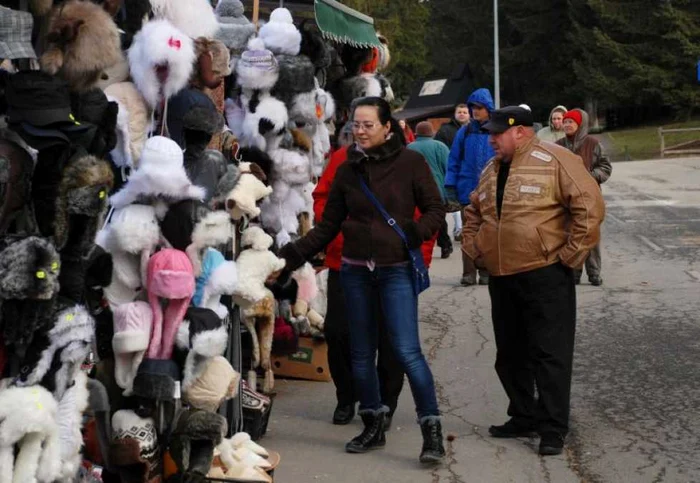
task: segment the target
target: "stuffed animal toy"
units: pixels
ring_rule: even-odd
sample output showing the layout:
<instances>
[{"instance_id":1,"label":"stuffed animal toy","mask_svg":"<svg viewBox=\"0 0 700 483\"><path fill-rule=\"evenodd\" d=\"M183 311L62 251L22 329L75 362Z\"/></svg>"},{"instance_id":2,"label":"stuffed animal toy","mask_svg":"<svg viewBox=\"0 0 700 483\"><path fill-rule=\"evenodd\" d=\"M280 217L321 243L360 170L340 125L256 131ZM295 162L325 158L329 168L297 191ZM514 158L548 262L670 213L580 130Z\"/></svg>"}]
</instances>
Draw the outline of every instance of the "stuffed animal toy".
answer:
<instances>
[{"instance_id":1,"label":"stuffed animal toy","mask_svg":"<svg viewBox=\"0 0 700 483\"><path fill-rule=\"evenodd\" d=\"M181 149L173 140L160 136L155 136L148 139L145 143L138 169L132 174L127 183L122 189L111 197L111 204L116 209L122 208L139 200L140 197L165 197L170 200L177 200L188 199L203 200L206 196L206 192L203 188L193 185L185 172L183 154Z\"/></svg>"},{"instance_id":2,"label":"stuffed animal toy","mask_svg":"<svg viewBox=\"0 0 700 483\"><path fill-rule=\"evenodd\" d=\"M167 100L186 86L191 77L196 57L193 40L166 20L154 20L149 22L137 33L129 50L128 56L131 73L134 82L151 109L157 108L162 100Z\"/></svg>"},{"instance_id":3,"label":"stuffed animal toy","mask_svg":"<svg viewBox=\"0 0 700 483\"><path fill-rule=\"evenodd\" d=\"M164 360L171 359L176 336L195 290L195 281L191 262L184 252L173 249L163 249L151 257L148 265L147 284L148 298L153 314L153 329L147 353L147 358ZM164 311L160 298L168 299L168 304Z\"/></svg>"},{"instance_id":4,"label":"stuffed animal toy","mask_svg":"<svg viewBox=\"0 0 700 483\"><path fill-rule=\"evenodd\" d=\"M269 394L274 387L274 375L272 371L271 360L271 353L274 334L275 322L275 303L274 296L268 290L264 298L251 306L243 310L243 321L251 336L253 344L253 355L252 368L254 369L261 366L265 372L265 376L263 386L263 392ZM255 374L252 370L252 378L249 374L249 384L254 387Z\"/></svg>"},{"instance_id":5,"label":"stuffed animal toy","mask_svg":"<svg viewBox=\"0 0 700 483\"><path fill-rule=\"evenodd\" d=\"M223 355L228 345L229 336L222 319L213 311L205 308L191 307L186 312L185 319L178 330L176 342L178 350L186 353L183 374L183 390L187 390L203 372L206 366L204 362L208 359Z\"/></svg>"},{"instance_id":6,"label":"stuffed animal toy","mask_svg":"<svg viewBox=\"0 0 700 483\"><path fill-rule=\"evenodd\" d=\"M110 222L97 234L96 243L112 255L113 263L113 274L111 282L104 290L105 297L113 309L117 306L134 301L140 290L145 287L148 262L160 240L161 234L154 207L146 205L129 205L113 212Z\"/></svg>"},{"instance_id":7,"label":"stuffed animal toy","mask_svg":"<svg viewBox=\"0 0 700 483\"><path fill-rule=\"evenodd\" d=\"M259 36L263 41L266 47L275 54L285 54L295 56L299 54L302 40L300 31L294 25L292 16L289 10L282 7L272 11L268 22L260 28Z\"/></svg>"},{"instance_id":8,"label":"stuffed animal toy","mask_svg":"<svg viewBox=\"0 0 700 483\"><path fill-rule=\"evenodd\" d=\"M233 237L233 227L230 216L226 211L212 211L205 215L195 226L191 236L192 243L185 249L192 262L195 276L198 277L202 274L202 251L210 247L218 247L222 245L226 245Z\"/></svg>"},{"instance_id":9,"label":"stuffed animal toy","mask_svg":"<svg viewBox=\"0 0 700 483\"><path fill-rule=\"evenodd\" d=\"M50 15L46 37L48 46L40 59L42 70L53 75L59 75L68 82L72 90L79 91L87 90L95 86L101 77L103 71L121 62L123 58L118 28L108 13L94 3L88 1L70 0L55 8Z\"/></svg>"},{"instance_id":10,"label":"stuffed animal toy","mask_svg":"<svg viewBox=\"0 0 700 483\"><path fill-rule=\"evenodd\" d=\"M248 249L243 250L236 261L238 272L239 283L234 294L234 299L238 305L245 308L249 307L265 298L269 293L265 286L266 280L274 273L282 270L285 265L285 261L275 256L269 249L273 243L272 237L268 236L260 227L254 226L244 230L241 239L241 246Z\"/></svg>"},{"instance_id":11,"label":"stuffed animal toy","mask_svg":"<svg viewBox=\"0 0 700 483\"><path fill-rule=\"evenodd\" d=\"M138 163L147 137L147 133L150 129L150 112L145 100L134 84L130 82L120 82L111 85L104 90L110 100L115 100L119 106L119 110L117 122L117 147L111 151L112 161L119 167L138 168Z\"/></svg>"},{"instance_id":12,"label":"stuffed animal toy","mask_svg":"<svg viewBox=\"0 0 700 483\"><path fill-rule=\"evenodd\" d=\"M238 283L238 279L237 268L235 262L225 260L222 254L213 248L207 248L201 264L200 274L196 280L197 287L193 299L193 304L198 307L207 308L215 312L223 319L228 316L228 309L219 302L222 295L230 295L234 293Z\"/></svg>"},{"instance_id":13,"label":"stuffed animal toy","mask_svg":"<svg viewBox=\"0 0 700 483\"><path fill-rule=\"evenodd\" d=\"M165 19L169 21L176 27L187 35L192 38L204 37L209 38L214 37L219 28L218 22L211 4L208 0L150 0L152 11L156 19Z\"/></svg>"},{"instance_id":14,"label":"stuffed animal toy","mask_svg":"<svg viewBox=\"0 0 700 483\"><path fill-rule=\"evenodd\" d=\"M220 0L215 8L215 12L219 22L219 30L216 35L216 38L224 43L228 49L235 51L239 51L244 49L248 41L256 32L256 28L244 15L244 6L240 0Z\"/></svg>"},{"instance_id":15,"label":"stuffed animal toy","mask_svg":"<svg viewBox=\"0 0 700 483\"><path fill-rule=\"evenodd\" d=\"M61 470L59 432L57 422L58 404L50 392L40 386L12 387L0 391L0 478L4 483L14 481L30 482L34 481L45 482L54 481L59 478ZM15 445L19 450L15 458Z\"/></svg>"},{"instance_id":16,"label":"stuffed animal toy","mask_svg":"<svg viewBox=\"0 0 700 483\"><path fill-rule=\"evenodd\" d=\"M297 282L298 286L297 298L292 310L293 316L290 321L295 327L304 327L305 330L300 331L300 335L304 335L319 336L323 334L323 330L324 316L311 308L311 304L319 295L319 290L316 272L310 264L307 263L293 273L292 276Z\"/></svg>"},{"instance_id":17,"label":"stuffed animal toy","mask_svg":"<svg viewBox=\"0 0 700 483\"><path fill-rule=\"evenodd\" d=\"M252 173L251 167L250 163L240 163L239 168L241 174L235 186L226 197L225 204L227 210L233 220L239 220L244 217L255 218L260 215L260 209L257 205L258 202L273 193L273 188L265 185L261 180Z\"/></svg>"}]
</instances>

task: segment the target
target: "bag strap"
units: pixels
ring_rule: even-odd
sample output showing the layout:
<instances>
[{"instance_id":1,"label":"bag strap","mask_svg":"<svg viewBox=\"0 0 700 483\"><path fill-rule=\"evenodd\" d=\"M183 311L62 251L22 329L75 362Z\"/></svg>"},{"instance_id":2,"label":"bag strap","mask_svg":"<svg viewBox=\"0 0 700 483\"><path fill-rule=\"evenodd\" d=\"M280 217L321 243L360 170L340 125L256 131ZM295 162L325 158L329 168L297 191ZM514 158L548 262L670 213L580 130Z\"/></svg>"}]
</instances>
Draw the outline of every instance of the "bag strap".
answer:
<instances>
[{"instance_id":1,"label":"bag strap","mask_svg":"<svg viewBox=\"0 0 700 483\"><path fill-rule=\"evenodd\" d=\"M404 232L397 223L395 219L387 212L381 203L372 192L360 174L357 174L358 178L363 191L367 197L381 214L389 226L391 226L401 238L408 249L408 241Z\"/></svg>"}]
</instances>

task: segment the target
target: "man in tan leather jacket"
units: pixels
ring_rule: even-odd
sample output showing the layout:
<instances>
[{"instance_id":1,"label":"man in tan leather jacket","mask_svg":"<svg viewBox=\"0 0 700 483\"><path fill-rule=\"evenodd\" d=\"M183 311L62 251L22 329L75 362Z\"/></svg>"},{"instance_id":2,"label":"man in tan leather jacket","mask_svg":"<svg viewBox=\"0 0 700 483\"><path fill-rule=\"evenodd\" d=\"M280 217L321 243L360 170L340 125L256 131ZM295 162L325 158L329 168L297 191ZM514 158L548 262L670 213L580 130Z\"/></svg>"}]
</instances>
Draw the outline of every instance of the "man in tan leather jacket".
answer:
<instances>
[{"instance_id":1,"label":"man in tan leather jacket","mask_svg":"<svg viewBox=\"0 0 700 483\"><path fill-rule=\"evenodd\" d=\"M573 270L582 266L590 249L598 242L604 207L601 191L579 157L560 146L537 139L534 132L532 114L521 107L507 107L493 112L491 119L483 128L489 131L496 155L485 168L465 210L462 249L477 265L486 268L490 274L489 291L492 303L492 316L497 349L496 370L510 401L508 412L510 420L502 425L489 427L489 433L495 437L519 437L537 431L541 437L539 451L541 455L561 454L568 429L570 391L576 315L576 302ZM535 383L539 397L535 401Z\"/></svg>"}]
</instances>

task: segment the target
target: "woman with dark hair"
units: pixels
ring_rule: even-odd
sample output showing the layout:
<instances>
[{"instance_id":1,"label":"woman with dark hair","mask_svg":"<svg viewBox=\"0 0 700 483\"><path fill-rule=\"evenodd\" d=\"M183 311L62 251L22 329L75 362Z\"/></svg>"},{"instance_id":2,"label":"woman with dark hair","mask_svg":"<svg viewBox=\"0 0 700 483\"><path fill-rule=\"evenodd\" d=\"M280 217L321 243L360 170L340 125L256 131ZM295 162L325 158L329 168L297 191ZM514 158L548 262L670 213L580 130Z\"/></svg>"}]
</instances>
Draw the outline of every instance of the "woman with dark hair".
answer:
<instances>
[{"instance_id":1,"label":"woman with dark hair","mask_svg":"<svg viewBox=\"0 0 700 483\"><path fill-rule=\"evenodd\" d=\"M440 193L427 164L419 153L406 149L399 136L392 133L392 119L389 104L381 98L370 97L356 101L352 122L355 143L349 148L347 161L339 166L320 222L304 237L283 247L279 255L288 262L282 278L319 252L342 231L344 238L342 253L341 280L349 319L353 378L359 394L361 416L365 426L363 432L346 444L346 452L362 453L385 445L385 419L388 408L382 405L377 373L376 356L379 324L375 314L376 293L392 349L408 376L423 436L423 444L420 460L427 463L440 461L445 454L439 412L432 373L421 350L418 326L418 298L414 291L412 269L408 249L417 249L438 231L445 215ZM363 181L405 233L408 247L363 191ZM423 214L416 222L413 218L416 207Z\"/></svg>"}]
</instances>

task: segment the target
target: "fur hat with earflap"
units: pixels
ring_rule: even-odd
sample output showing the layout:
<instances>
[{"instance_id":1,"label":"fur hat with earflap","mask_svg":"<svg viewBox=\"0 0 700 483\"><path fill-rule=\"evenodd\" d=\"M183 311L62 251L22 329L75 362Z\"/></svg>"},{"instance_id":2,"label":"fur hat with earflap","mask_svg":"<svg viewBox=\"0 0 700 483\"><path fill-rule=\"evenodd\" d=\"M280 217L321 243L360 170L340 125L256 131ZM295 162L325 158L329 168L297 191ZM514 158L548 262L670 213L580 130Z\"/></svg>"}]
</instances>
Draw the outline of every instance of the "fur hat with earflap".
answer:
<instances>
[{"instance_id":1,"label":"fur hat with earflap","mask_svg":"<svg viewBox=\"0 0 700 483\"><path fill-rule=\"evenodd\" d=\"M156 108L163 99L168 99L185 87L191 77L196 57L193 40L166 20L155 20L147 23L135 36L128 55L132 78L137 87L151 108Z\"/></svg>"},{"instance_id":2,"label":"fur hat with earflap","mask_svg":"<svg viewBox=\"0 0 700 483\"><path fill-rule=\"evenodd\" d=\"M67 81L72 90L80 91L88 90L96 85L104 71L120 63L123 59L118 28L108 13L95 3L79 0L71 0L55 8L50 15L48 28L46 49L40 60L42 70L53 75L59 75Z\"/></svg>"},{"instance_id":3,"label":"fur hat with earflap","mask_svg":"<svg viewBox=\"0 0 700 483\"><path fill-rule=\"evenodd\" d=\"M219 23L219 30L216 35L216 38L224 43L228 49L235 51L239 51L245 48L247 41L256 33L256 28L244 15L244 6L240 0L219 0L215 10Z\"/></svg>"},{"instance_id":4,"label":"fur hat with earflap","mask_svg":"<svg viewBox=\"0 0 700 483\"><path fill-rule=\"evenodd\" d=\"M3 482L17 481L26 482L38 481L43 482L55 481L60 477L61 465L59 434L57 420L58 404L50 392L39 386L31 387L11 387L0 391L0 474ZM15 458L15 446L18 450Z\"/></svg>"},{"instance_id":5,"label":"fur hat with earflap","mask_svg":"<svg viewBox=\"0 0 700 483\"><path fill-rule=\"evenodd\" d=\"M114 335L112 341L115 363L115 381L124 391L125 396L131 395L133 383L138 367L143 359L149 344L151 333L153 313L148 303L141 301L119 305L113 311Z\"/></svg>"},{"instance_id":6,"label":"fur hat with earflap","mask_svg":"<svg viewBox=\"0 0 700 483\"><path fill-rule=\"evenodd\" d=\"M278 80L279 76L279 66L277 60L271 51L265 48L264 41L260 38L253 38L248 42L247 47L236 64L236 76L237 82L243 89L268 91L274 87Z\"/></svg>"},{"instance_id":7,"label":"fur hat with earflap","mask_svg":"<svg viewBox=\"0 0 700 483\"><path fill-rule=\"evenodd\" d=\"M269 294L269 290L265 287L266 280L274 273L282 270L286 262L274 255L269 249L273 244L273 239L259 227L253 226L243 232L241 240L241 246L247 248L241 253L236 261L238 272L239 282L234 295L234 301L243 307L247 307L256 303L263 299Z\"/></svg>"},{"instance_id":8,"label":"fur hat with earflap","mask_svg":"<svg viewBox=\"0 0 700 483\"><path fill-rule=\"evenodd\" d=\"M203 200L206 195L205 189L192 184L185 171L183 153L178 144L170 139L160 136L155 136L148 139L145 143L138 169L132 174L127 183L120 191L111 197L111 203L114 208L122 208L137 201L141 197L164 197L169 200L194 199Z\"/></svg>"},{"instance_id":9,"label":"fur hat with earflap","mask_svg":"<svg viewBox=\"0 0 700 483\"><path fill-rule=\"evenodd\" d=\"M203 367L198 377L183 389L183 400L191 406L195 408L213 412L217 412L222 403L226 400L236 396L238 389L238 384L240 380L240 374L236 372L226 358L222 356L217 356L208 359L202 363Z\"/></svg>"},{"instance_id":10,"label":"fur hat with earflap","mask_svg":"<svg viewBox=\"0 0 700 483\"><path fill-rule=\"evenodd\" d=\"M184 319L188 307L195 290L195 280L191 262L184 252L173 249L163 249L151 257L148 267L147 283L148 297L153 314L153 328L148 350L147 357L151 359L171 359L176 335L180 325ZM164 311L160 301L161 298L169 301Z\"/></svg>"},{"instance_id":11,"label":"fur hat with earflap","mask_svg":"<svg viewBox=\"0 0 700 483\"><path fill-rule=\"evenodd\" d=\"M152 11L155 18L168 20L176 27L187 35L192 38L205 37L209 38L213 37L219 29L219 25L210 2L207 0L150 0Z\"/></svg>"},{"instance_id":12,"label":"fur hat with earflap","mask_svg":"<svg viewBox=\"0 0 700 483\"><path fill-rule=\"evenodd\" d=\"M292 16L289 10L282 7L272 11L269 21L259 29L259 37L264 41L266 48L276 54L298 55L301 47L301 34L294 24Z\"/></svg>"},{"instance_id":13,"label":"fur hat with earflap","mask_svg":"<svg viewBox=\"0 0 700 483\"><path fill-rule=\"evenodd\" d=\"M201 271L196 280L196 290L192 301L195 306L207 308L214 311L223 319L228 315L228 309L219 302L222 295L229 295L233 294L236 288L238 281L237 267L234 261L227 261L220 252L212 248L207 248L204 254L201 264Z\"/></svg>"}]
</instances>

